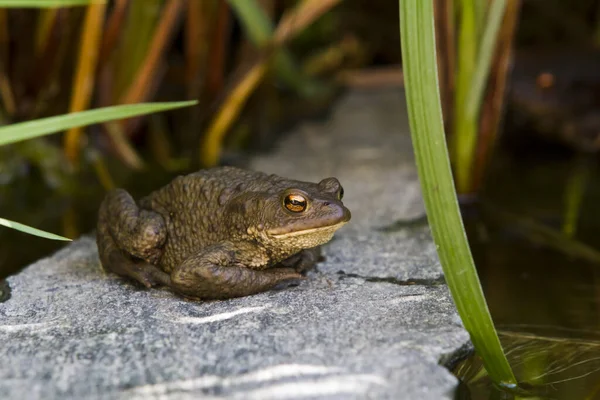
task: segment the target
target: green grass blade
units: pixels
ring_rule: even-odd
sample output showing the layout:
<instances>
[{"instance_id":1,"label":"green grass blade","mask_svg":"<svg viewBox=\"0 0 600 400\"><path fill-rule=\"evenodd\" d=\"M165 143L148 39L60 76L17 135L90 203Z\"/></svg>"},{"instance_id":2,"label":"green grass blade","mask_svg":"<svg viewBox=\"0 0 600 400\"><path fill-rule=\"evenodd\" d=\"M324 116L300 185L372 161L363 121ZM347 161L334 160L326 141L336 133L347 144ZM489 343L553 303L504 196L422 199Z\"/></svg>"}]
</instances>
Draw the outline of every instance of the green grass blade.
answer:
<instances>
[{"instance_id":1,"label":"green grass blade","mask_svg":"<svg viewBox=\"0 0 600 400\"><path fill-rule=\"evenodd\" d=\"M227 0L230 6L237 16L251 42L259 48L268 44L274 32L274 28L272 22L255 0ZM280 49L274 57L275 70L279 78L293 89L306 96L314 94L318 89L313 82L302 75L299 69L296 65L290 53L284 49Z\"/></svg>"},{"instance_id":2,"label":"green grass blade","mask_svg":"<svg viewBox=\"0 0 600 400\"><path fill-rule=\"evenodd\" d=\"M516 387L516 380L504 354L482 291L464 230L456 196L445 139L437 73L433 7L432 0L400 0L401 47L410 125L417 166L429 222L440 260L448 285L461 318L491 378L497 383L506 387Z\"/></svg>"},{"instance_id":3,"label":"green grass blade","mask_svg":"<svg viewBox=\"0 0 600 400\"><path fill-rule=\"evenodd\" d=\"M474 160L474 151L477 141L477 121L472 118L467 118L466 110L468 94L470 90L477 59L478 37L476 14L476 0L460 0L459 25L460 27L457 46L457 65L454 126L452 134L453 164L455 170L457 187L460 193L464 193L470 191L472 180L472 167Z\"/></svg>"},{"instance_id":4,"label":"green grass blade","mask_svg":"<svg viewBox=\"0 0 600 400\"><path fill-rule=\"evenodd\" d=\"M19 223L12 221L6 219L0 218L0 225L20 231L28 234L37 236L53 240L70 241L72 239L67 238L47 232Z\"/></svg>"},{"instance_id":5,"label":"green grass blade","mask_svg":"<svg viewBox=\"0 0 600 400\"><path fill-rule=\"evenodd\" d=\"M487 80L491 69L491 65L496 47L497 38L498 38L507 4L507 0L495 0L491 3L478 53L475 71L471 82L469 94L467 100L467 107L466 111L468 117L478 120L482 100L487 84Z\"/></svg>"},{"instance_id":6,"label":"green grass blade","mask_svg":"<svg viewBox=\"0 0 600 400\"><path fill-rule=\"evenodd\" d=\"M12 143L66 130L70 128L84 126L107 121L123 119L132 117L194 105L198 101L186 101L182 102L154 103L145 103L107 107L40 119L0 127L0 146Z\"/></svg>"},{"instance_id":7,"label":"green grass blade","mask_svg":"<svg viewBox=\"0 0 600 400\"><path fill-rule=\"evenodd\" d=\"M255 0L228 0L228 2L238 17L244 28L251 42L258 46L262 46L267 44L273 34L274 28L271 21L259 5Z\"/></svg>"},{"instance_id":8,"label":"green grass blade","mask_svg":"<svg viewBox=\"0 0 600 400\"><path fill-rule=\"evenodd\" d=\"M80 6L87 5L91 3L105 3L107 0L0 0L0 8L48 8L61 7Z\"/></svg>"}]
</instances>

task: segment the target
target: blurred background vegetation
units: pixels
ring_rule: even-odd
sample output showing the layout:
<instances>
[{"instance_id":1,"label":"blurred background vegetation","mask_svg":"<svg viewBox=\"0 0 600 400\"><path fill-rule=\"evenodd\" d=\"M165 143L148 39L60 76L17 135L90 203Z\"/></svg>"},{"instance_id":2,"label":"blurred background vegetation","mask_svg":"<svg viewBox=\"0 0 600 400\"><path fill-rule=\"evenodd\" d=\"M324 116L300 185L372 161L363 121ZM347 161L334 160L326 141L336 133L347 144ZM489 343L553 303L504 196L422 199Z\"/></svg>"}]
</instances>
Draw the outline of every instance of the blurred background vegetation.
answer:
<instances>
[{"instance_id":1,"label":"blurred background vegetation","mask_svg":"<svg viewBox=\"0 0 600 400\"><path fill-rule=\"evenodd\" d=\"M337 0L110 0L86 6L50 8L0 8L0 126L91 108L152 101L199 100L194 107L72 130L59 134L0 147L0 208L4 217L72 238L94 230L99 202L108 188L125 187L137 196L153 190L179 174L218 164L243 164L250 155L267 150L298 121L325 117L337 98L348 90L403 89L397 1ZM600 0L434 0L440 86L449 149L469 238L494 320L501 325L557 324L570 329L597 330L600 318L597 284L600 261L600 191L597 152L600 147ZM5 229L0 229L0 280L64 244ZM581 388L582 393L598 393L596 372ZM576 348L584 359L599 348L589 342ZM472 367L462 375L481 378Z\"/></svg>"},{"instance_id":2,"label":"blurred background vegetation","mask_svg":"<svg viewBox=\"0 0 600 400\"><path fill-rule=\"evenodd\" d=\"M150 191L179 174L220 163L242 163L249 153L268 149L282 130L302 119L323 116L337 96L348 86L400 84L397 4L371 4L365 1L315 0L112 0L84 6L49 8L0 8L0 126L97 107L153 101L198 100L197 106L166 113L70 130L61 134L0 147L0 204L5 217L72 238L94 229L97 208L106 190L116 186L126 187L139 194ZM0 233L0 279L61 245L3 229ZM373 33L363 14L368 9L373 18L387 22ZM372 66L381 67L373 71L363 69ZM18 246L26 239L31 246Z\"/></svg>"}]
</instances>

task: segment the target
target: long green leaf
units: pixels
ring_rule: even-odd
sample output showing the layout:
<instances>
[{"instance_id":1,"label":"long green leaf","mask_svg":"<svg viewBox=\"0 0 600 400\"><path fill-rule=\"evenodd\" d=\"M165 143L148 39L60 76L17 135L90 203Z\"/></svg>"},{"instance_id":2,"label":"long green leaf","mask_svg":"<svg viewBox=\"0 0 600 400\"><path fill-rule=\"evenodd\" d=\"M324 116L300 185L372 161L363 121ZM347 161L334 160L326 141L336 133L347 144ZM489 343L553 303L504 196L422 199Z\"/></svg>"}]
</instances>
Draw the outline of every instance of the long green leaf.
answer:
<instances>
[{"instance_id":1,"label":"long green leaf","mask_svg":"<svg viewBox=\"0 0 600 400\"><path fill-rule=\"evenodd\" d=\"M78 6L87 5L91 3L105 3L107 0L0 0L0 8L48 8L63 7Z\"/></svg>"},{"instance_id":2,"label":"long green leaf","mask_svg":"<svg viewBox=\"0 0 600 400\"><path fill-rule=\"evenodd\" d=\"M477 121L473 118L469 118L466 112L467 100L477 59L478 37L476 14L476 0L461 0L460 5L460 27L457 46L457 64L454 129L452 138L453 162L459 192L464 193L470 191L472 179L472 167L475 157L474 151L477 141Z\"/></svg>"},{"instance_id":3,"label":"long green leaf","mask_svg":"<svg viewBox=\"0 0 600 400\"><path fill-rule=\"evenodd\" d=\"M127 105L113 106L56 116L0 127L0 146L57 132L66 130L70 128L84 126L107 121L123 119L132 117L194 105L198 101L185 101L183 102L155 103L144 103Z\"/></svg>"},{"instance_id":4,"label":"long green leaf","mask_svg":"<svg viewBox=\"0 0 600 400\"><path fill-rule=\"evenodd\" d=\"M469 117L474 119L478 119L483 96L490 71L496 45L506 8L507 4L507 0L494 0L491 4L488 14L483 34L478 53L475 71L471 83L470 91L467 98L466 107L466 112Z\"/></svg>"},{"instance_id":5,"label":"long green leaf","mask_svg":"<svg viewBox=\"0 0 600 400\"><path fill-rule=\"evenodd\" d=\"M432 0L399 0L400 8L401 46L410 125L418 172L429 222L440 260L451 293L466 330L470 333L472 341L490 376L497 383L505 387L516 387L516 380L504 354L483 294L464 230L454 186L446 144L443 124L437 71L433 7Z\"/></svg>"},{"instance_id":6,"label":"long green leaf","mask_svg":"<svg viewBox=\"0 0 600 400\"><path fill-rule=\"evenodd\" d=\"M0 219L0 225L33 235L45 238L54 240L71 241L71 239L67 238L47 232L16 222L1 218Z\"/></svg>"}]
</instances>

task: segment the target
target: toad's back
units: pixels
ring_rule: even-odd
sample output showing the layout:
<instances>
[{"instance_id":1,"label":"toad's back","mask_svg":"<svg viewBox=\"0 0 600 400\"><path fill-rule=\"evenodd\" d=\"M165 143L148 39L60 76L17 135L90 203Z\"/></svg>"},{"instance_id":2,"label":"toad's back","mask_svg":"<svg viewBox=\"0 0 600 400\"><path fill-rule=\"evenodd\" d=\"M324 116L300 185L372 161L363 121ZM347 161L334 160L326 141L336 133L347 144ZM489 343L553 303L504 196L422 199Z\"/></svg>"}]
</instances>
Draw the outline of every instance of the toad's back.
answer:
<instances>
[{"instance_id":1,"label":"toad's back","mask_svg":"<svg viewBox=\"0 0 600 400\"><path fill-rule=\"evenodd\" d=\"M166 272L170 271L188 257L211 245L227 240L240 239L246 234L238 228L230 225L227 216L226 204L231 197L247 191L267 191L282 178L260 172L243 170L232 167L218 167L175 178L172 182L139 201L141 208L157 211L165 219L168 235L159 264Z\"/></svg>"}]
</instances>

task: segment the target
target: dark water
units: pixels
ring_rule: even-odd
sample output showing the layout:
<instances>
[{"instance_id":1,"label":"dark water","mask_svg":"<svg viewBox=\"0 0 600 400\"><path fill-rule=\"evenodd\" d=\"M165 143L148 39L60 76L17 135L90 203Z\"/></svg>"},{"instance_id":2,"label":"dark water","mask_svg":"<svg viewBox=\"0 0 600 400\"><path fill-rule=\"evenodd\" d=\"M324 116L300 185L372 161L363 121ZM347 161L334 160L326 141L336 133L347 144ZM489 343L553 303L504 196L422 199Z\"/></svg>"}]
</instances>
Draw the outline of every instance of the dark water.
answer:
<instances>
[{"instance_id":1,"label":"dark water","mask_svg":"<svg viewBox=\"0 0 600 400\"><path fill-rule=\"evenodd\" d=\"M517 396L494 389L477 355L455 366L454 373L463 381L457 399L600 399L600 263L587 253L583 254L572 250L575 246L557 246L553 236L546 235L547 231L553 234L561 232L565 213L566 195L572 182L581 173L581 159L570 157L525 160L508 157L495 163L485 190L483 203L494 204L497 208L474 207L465 211L467 230L480 277L491 312L500 334L500 338L510 363L523 387L530 390L530 396ZM600 251L600 193L598 162L587 158L584 162L587 179L582 196L580 212L573 241L588 246L585 250ZM520 223L521 217L543 227L541 232ZM501 209L512 214L497 213Z\"/></svg>"}]
</instances>

